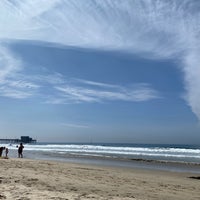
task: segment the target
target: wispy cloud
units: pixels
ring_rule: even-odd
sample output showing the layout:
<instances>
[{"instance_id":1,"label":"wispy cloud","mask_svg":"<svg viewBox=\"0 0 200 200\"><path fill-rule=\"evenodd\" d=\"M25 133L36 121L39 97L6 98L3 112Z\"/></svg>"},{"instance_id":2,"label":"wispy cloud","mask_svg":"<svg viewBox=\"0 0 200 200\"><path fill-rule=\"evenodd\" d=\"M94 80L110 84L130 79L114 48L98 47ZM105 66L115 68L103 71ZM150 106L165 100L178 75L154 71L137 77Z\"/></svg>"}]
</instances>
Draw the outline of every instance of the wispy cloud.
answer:
<instances>
[{"instance_id":1,"label":"wispy cloud","mask_svg":"<svg viewBox=\"0 0 200 200\"><path fill-rule=\"evenodd\" d=\"M91 127L90 126L81 124L73 123L62 123L59 125L71 128L82 128L80 129L85 128L87 129Z\"/></svg>"},{"instance_id":2,"label":"wispy cloud","mask_svg":"<svg viewBox=\"0 0 200 200\"><path fill-rule=\"evenodd\" d=\"M32 96L34 89L38 88L39 86L35 84L19 78L19 74L23 69L22 65L20 60L15 57L8 49L2 46L0 48L0 96L12 98L21 99L27 98L31 96Z\"/></svg>"},{"instance_id":3,"label":"wispy cloud","mask_svg":"<svg viewBox=\"0 0 200 200\"><path fill-rule=\"evenodd\" d=\"M1 64L6 63L5 66L0 69L0 96L12 98L17 99L23 99L39 97L40 100L46 103L51 104L60 104L85 103L83 102L92 103L102 103L108 101L126 101L135 102L146 101L154 99L160 98L160 94L149 85L144 83L140 84L122 86L115 84L111 84L82 79L72 78L67 78L59 73L55 72L51 72L45 69L43 73L39 72L39 74L36 72L32 75L24 73L23 64L20 60L15 59L13 54L4 51L5 55L1 57Z\"/></svg>"},{"instance_id":4,"label":"wispy cloud","mask_svg":"<svg viewBox=\"0 0 200 200\"><path fill-rule=\"evenodd\" d=\"M196 40L198 36L199 26L199 11L196 9L199 5L198 1L184 0L172 1L152 0L148 1L144 0L139 1L119 0L114 1L106 0L88 0L84 1L80 0L52 0L48 2L45 0L37 0L33 1L29 1L25 3L20 1L0 1L1 24L2 26L0 34L0 38L13 39L23 39L38 40L58 43L66 45L71 45L87 47L124 50L136 53L145 53L155 57L173 57L189 48L193 48L191 42Z\"/></svg>"},{"instance_id":5,"label":"wispy cloud","mask_svg":"<svg viewBox=\"0 0 200 200\"><path fill-rule=\"evenodd\" d=\"M2 0L0 3L0 41L16 39L35 40L43 41L65 45L70 45L91 48L111 49L130 52L153 59L175 59L179 60L185 76L185 86L187 91L186 100L196 115L200 120L200 105L198 102L200 95L196 88L200 88L199 77L196 75L199 74L200 32L200 14L199 9L200 5L200 1L186 0L169 1L157 0L143 0L139 1L135 0L103 0L75 0L50 0L52 1L40 0L28 1ZM89 101L95 101L97 96L101 99L100 96L107 96L107 99L115 98L128 99L127 95L123 94L120 98L118 92L110 93L107 91L101 91L98 95L94 95L95 92L90 90L80 93L78 88L74 88L58 87L57 89L67 94L69 93ZM7 69L1 70L0 78L5 75L9 69L9 65L5 65ZM10 56L9 52L5 56Z\"/></svg>"},{"instance_id":6,"label":"wispy cloud","mask_svg":"<svg viewBox=\"0 0 200 200\"><path fill-rule=\"evenodd\" d=\"M192 110L200 120L200 106L199 102L200 94L200 57L199 58L200 48L199 51L192 52L185 57L183 62L184 66L183 72L184 70L185 74L185 81L186 81L185 85L188 92L185 96L185 98Z\"/></svg>"},{"instance_id":7,"label":"wispy cloud","mask_svg":"<svg viewBox=\"0 0 200 200\"><path fill-rule=\"evenodd\" d=\"M103 83L87 81L82 80L83 83L87 83L87 85L82 84L80 87L79 82L73 85L68 85L58 86L54 88L59 91L61 97L66 100L64 101L66 102L70 101L79 103L82 102L95 102L116 101L123 101L138 102L151 100L160 98L160 94L155 90L151 88L148 84L137 84L130 86L124 87L117 85L111 85Z\"/></svg>"},{"instance_id":8,"label":"wispy cloud","mask_svg":"<svg viewBox=\"0 0 200 200\"><path fill-rule=\"evenodd\" d=\"M17 90L16 88L12 88L1 86L0 89L1 92L0 93L1 93L0 96L12 98L17 99L24 99L29 97L32 96L32 92L25 91L21 90Z\"/></svg>"},{"instance_id":9,"label":"wispy cloud","mask_svg":"<svg viewBox=\"0 0 200 200\"><path fill-rule=\"evenodd\" d=\"M20 61L17 59L16 58L5 46L4 48L1 44L0 49L0 83L1 83L8 77L22 69L21 68Z\"/></svg>"}]
</instances>

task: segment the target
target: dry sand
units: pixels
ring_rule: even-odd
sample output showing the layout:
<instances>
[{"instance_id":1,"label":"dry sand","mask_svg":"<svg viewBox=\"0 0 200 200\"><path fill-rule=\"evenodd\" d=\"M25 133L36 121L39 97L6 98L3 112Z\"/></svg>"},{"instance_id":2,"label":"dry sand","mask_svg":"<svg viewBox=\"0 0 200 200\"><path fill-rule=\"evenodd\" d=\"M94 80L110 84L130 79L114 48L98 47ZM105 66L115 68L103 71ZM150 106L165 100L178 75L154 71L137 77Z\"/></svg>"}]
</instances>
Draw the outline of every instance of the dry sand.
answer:
<instances>
[{"instance_id":1,"label":"dry sand","mask_svg":"<svg viewBox=\"0 0 200 200\"><path fill-rule=\"evenodd\" d=\"M191 178L191 176L198 177L198 175L192 174L155 171L151 170L144 170L110 167L93 166L81 164L73 164L49 161L42 161L23 159L0 159L0 199L23 200L57 199L82 200L86 199L115 200L128 200L132 199L145 200L194 200L200 200L200 180Z\"/></svg>"}]
</instances>

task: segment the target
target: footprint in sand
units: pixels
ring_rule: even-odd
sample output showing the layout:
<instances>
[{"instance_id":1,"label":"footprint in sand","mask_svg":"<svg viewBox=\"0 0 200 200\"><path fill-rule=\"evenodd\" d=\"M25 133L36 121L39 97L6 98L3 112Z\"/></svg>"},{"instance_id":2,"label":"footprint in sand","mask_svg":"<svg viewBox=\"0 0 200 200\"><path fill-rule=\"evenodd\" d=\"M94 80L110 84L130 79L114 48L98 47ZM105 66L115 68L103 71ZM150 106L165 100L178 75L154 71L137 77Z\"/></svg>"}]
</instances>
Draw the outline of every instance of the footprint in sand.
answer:
<instances>
[{"instance_id":1,"label":"footprint in sand","mask_svg":"<svg viewBox=\"0 0 200 200\"><path fill-rule=\"evenodd\" d=\"M0 199L6 199L6 196L5 195L1 195L0 193Z\"/></svg>"}]
</instances>

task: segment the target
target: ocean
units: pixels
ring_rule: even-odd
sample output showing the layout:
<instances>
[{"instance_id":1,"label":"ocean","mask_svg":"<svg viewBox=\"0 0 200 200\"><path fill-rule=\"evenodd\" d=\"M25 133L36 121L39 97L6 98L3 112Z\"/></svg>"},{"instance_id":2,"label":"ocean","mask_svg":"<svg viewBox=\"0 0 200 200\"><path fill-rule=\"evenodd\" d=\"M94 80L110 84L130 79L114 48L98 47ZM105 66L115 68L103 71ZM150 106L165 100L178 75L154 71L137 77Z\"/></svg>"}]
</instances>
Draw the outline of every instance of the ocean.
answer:
<instances>
[{"instance_id":1,"label":"ocean","mask_svg":"<svg viewBox=\"0 0 200 200\"><path fill-rule=\"evenodd\" d=\"M24 157L34 159L51 160L84 163L90 163L108 165L116 165L130 167L149 167L153 166L162 167L161 163L165 163L165 168L167 163L176 163L176 166L184 163L187 168L190 168L191 164L195 166L200 173L200 145L181 145L141 144L118 144L98 143L94 144L82 143L83 144L77 143L38 143L34 144L24 144ZM9 148L9 157L17 157L17 149L16 144L0 144L0 146L5 146Z\"/></svg>"}]
</instances>

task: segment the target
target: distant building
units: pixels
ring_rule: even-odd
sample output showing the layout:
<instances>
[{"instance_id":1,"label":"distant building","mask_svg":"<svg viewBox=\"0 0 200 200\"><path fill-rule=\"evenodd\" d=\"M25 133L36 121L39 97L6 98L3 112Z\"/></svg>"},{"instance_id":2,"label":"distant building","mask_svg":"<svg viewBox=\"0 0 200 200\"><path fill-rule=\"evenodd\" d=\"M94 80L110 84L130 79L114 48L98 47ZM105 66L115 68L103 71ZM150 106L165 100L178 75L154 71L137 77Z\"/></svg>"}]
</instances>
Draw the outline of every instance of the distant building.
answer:
<instances>
[{"instance_id":1,"label":"distant building","mask_svg":"<svg viewBox=\"0 0 200 200\"><path fill-rule=\"evenodd\" d=\"M21 142L24 143L35 143L37 141L35 140L34 140L28 136L21 136Z\"/></svg>"}]
</instances>

